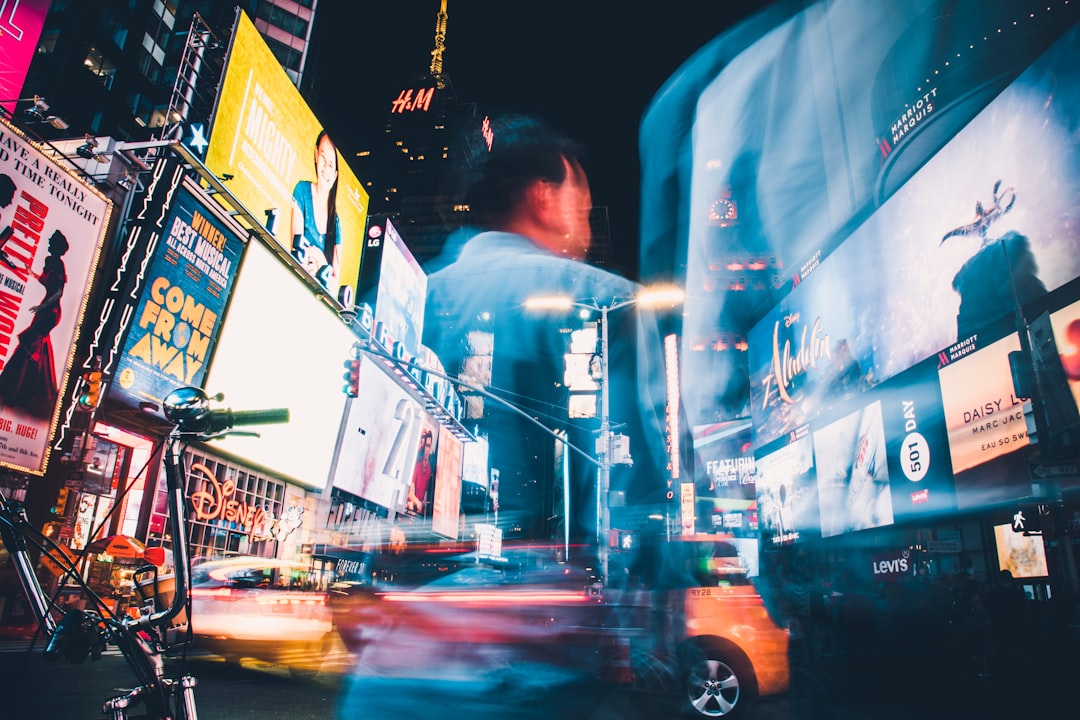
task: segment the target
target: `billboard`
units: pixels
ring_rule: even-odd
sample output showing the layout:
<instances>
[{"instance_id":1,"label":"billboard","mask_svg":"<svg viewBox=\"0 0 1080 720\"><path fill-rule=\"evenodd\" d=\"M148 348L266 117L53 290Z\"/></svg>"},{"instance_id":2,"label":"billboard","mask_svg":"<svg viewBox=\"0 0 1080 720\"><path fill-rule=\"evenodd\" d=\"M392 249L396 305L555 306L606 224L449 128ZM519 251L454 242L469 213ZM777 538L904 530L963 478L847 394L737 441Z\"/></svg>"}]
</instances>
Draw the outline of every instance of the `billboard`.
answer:
<instances>
[{"instance_id":1,"label":"billboard","mask_svg":"<svg viewBox=\"0 0 1080 720\"><path fill-rule=\"evenodd\" d=\"M0 2L0 102L9 113L14 113L16 99L20 98L27 71L36 51L43 26L52 0L13 0L9 2Z\"/></svg>"},{"instance_id":2,"label":"billboard","mask_svg":"<svg viewBox=\"0 0 1080 720\"><path fill-rule=\"evenodd\" d=\"M438 472L437 454L439 437L437 422L428 414L423 412L421 429L415 456L415 461L405 503L406 514L428 517L431 513L431 501L434 482Z\"/></svg>"},{"instance_id":3,"label":"billboard","mask_svg":"<svg viewBox=\"0 0 1080 720\"><path fill-rule=\"evenodd\" d=\"M204 387L211 393L222 392L227 406L239 410L285 407L290 410L290 423L257 427L258 437L231 435L215 441L215 448L285 476L306 488L323 489L328 481L345 400L341 390L342 360L349 356L355 337L334 311L305 288L263 243L250 241L237 276Z\"/></svg>"},{"instance_id":4,"label":"billboard","mask_svg":"<svg viewBox=\"0 0 1080 720\"><path fill-rule=\"evenodd\" d=\"M453 540L458 539L462 484L463 458L463 448L476 443L465 443L444 427L440 425L432 519L432 531Z\"/></svg>"},{"instance_id":5,"label":"billboard","mask_svg":"<svg viewBox=\"0 0 1080 720\"><path fill-rule=\"evenodd\" d=\"M894 522L881 403L875 401L814 432L813 437L821 520L821 537L830 537L846 532L890 525Z\"/></svg>"},{"instance_id":6,"label":"billboard","mask_svg":"<svg viewBox=\"0 0 1080 720\"><path fill-rule=\"evenodd\" d=\"M881 405L888 467L892 496L892 511L895 522L952 511L956 505L945 415L942 405L936 358L930 358L873 389L870 396Z\"/></svg>"},{"instance_id":7,"label":"billboard","mask_svg":"<svg viewBox=\"0 0 1080 720\"><path fill-rule=\"evenodd\" d=\"M162 233L145 268L142 289L121 355L116 365L110 398L135 407L148 402L160 407L162 399L173 389L183 386L202 386L245 246L244 232L199 190L193 180L187 180L174 196L168 213L161 224Z\"/></svg>"},{"instance_id":8,"label":"billboard","mask_svg":"<svg viewBox=\"0 0 1080 720\"><path fill-rule=\"evenodd\" d=\"M360 264L369 196L335 147L246 14L240 12L218 97L204 164L226 182L230 191L256 218L265 218L265 226L292 266L315 286L346 307L351 305Z\"/></svg>"},{"instance_id":9,"label":"billboard","mask_svg":"<svg viewBox=\"0 0 1080 720\"><path fill-rule=\"evenodd\" d=\"M357 290L357 300L372 307L376 338L385 349L390 349L399 342L407 358L417 357L420 353L427 286L427 276L390 220L384 217L374 218L369 225Z\"/></svg>"},{"instance_id":10,"label":"billboard","mask_svg":"<svg viewBox=\"0 0 1080 720\"><path fill-rule=\"evenodd\" d=\"M425 416L419 404L400 384L390 377L382 361L363 357L360 369L359 397L348 402L341 425L338 456L331 481L333 487L352 494L395 514L404 510L416 460L416 453Z\"/></svg>"},{"instance_id":11,"label":"billboard","mask_svg":"<svg viewBox=\"0 0 1080 720\"><path fill-rule=\"evenodd\" d=\"M110 201L85 182L49 158L7 122L0 123L0 465L43 475L51 452L50 443L69 381L69 370L78 339L93 276L99 258L112 209Z\"/></svg>"},{"instance_id":12,"label":"billboard","mask_svg":"<svg viewBox=\"0 0 1080 720\"><path fill-rule=\"evenodd\" d=\"M1074 404L1080 409L1080 300L1050 314L1050 321L1053 334Z\"/></svg>"},{"instance_id":13,"label":"billboard","mask_svg":"<svg viewBox=\"0 0 1080 720\"><path fill-rule=\"evenodd\" d=\"M757 474L752 448L752 428L749 419L694 426L693 431L696 530L702 532L728 532L735 533L757 531L756 494L756 480Z\"/></svg>"},{"instance_id":14,"label":"billboard","mask_svg":"<svg viewBox=\"0 0 1080 720\"><path fill-rule=\"evenodd\" d=\"M1000 337L1000 322L1011 322L1016 304L1028 305L1080 275L1080 256L1075 251L1080 210L1075 202L1075 189L1080 180L1080 146L1075 142L1074 121L1080 89L1080 29L1074 28L980 112L905 184L826 256L815 256L796 269L790 292L749 334L752 415L758 435L764 443L808 421L811 416L892 377L947 347L962 352L966 343L985 345L987 337Z\"/></svg>"},{"instance_id":15,"label":"billboard","mask_svg":"<svg viewBox=\"0 0 1080 720\"><path fill-rule=\"evenodd\" d=\"M1027 535L1013 530L1011 523L1003 523L994 526L994 534L999 570L1008 570L1015 579L1043 578L1048 576L1048 568L1044 542L1042 535Z\"/></svg>"},{"instance_id":16,"label":"billboard","mask_svg":"<svg viewBox=\"0 0 1080 720\"><path fill-rule=\"evenodd\" d=\"M1030 445L1024 414L1025 401L1015 396L1008 353L1021 350L1019 338L1015 333L943 366L939 371L953 470L957 474L998 457Z\"/></svg>"},{"instance_id":17,"label":"billboard","mask_svg":"<svg viewBox=\"0 0 1080 720\"><path fill-rule=\"evenodd\" d=\"M755 454L755 465L757 473L758 523L763 536L774 546L787 544L820 537L820 516L815 474L812 438L808 426L802 426L787 436L760 448Z\"/></svg>"},{"instance_id":18,"label":"billboard","mask_svg":"<svg viewBox=\"0 0 1080 720\"><path fill-rule=\"evenodd\" d=\"M477 434L475 442L464 443L462 477L464 482L471 483L483 489L486 493L489 489L490 480L489 473L489 448L487 436Z\"/></svg>"}]
</instances>

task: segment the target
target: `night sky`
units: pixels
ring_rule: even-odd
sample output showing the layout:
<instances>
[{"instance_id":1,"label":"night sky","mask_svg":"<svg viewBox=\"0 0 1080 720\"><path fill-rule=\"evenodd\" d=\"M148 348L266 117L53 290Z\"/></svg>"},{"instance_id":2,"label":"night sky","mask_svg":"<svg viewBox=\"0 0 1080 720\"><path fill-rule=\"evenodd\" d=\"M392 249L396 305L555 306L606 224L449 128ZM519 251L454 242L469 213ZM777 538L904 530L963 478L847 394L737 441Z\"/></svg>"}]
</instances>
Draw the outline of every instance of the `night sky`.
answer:
<instances>
[{"instance_id":1,"label":"night sky","mask_svg":"<svg viewBox=\"0 0 1080 720\"><path fill-rule=\"evenodd\" d=\"M538 115L586 145L594 205L608 207L615 267L632 277L637 277L640 174L638 155L638 128L643 114L659 88L692 54L724 30L769 3L764 0L674 0L646 5L615 0L539 0L533 3L510 0L449 0L444 71L450 78L460 100L477 102L487 113L508 110ZM412 77L428 72L440 0L402 0L375 2L321 1L318 6L309 68L316 82L313 109L347 158L380 132L391 101Z\"/></svg>"}]
</instances>

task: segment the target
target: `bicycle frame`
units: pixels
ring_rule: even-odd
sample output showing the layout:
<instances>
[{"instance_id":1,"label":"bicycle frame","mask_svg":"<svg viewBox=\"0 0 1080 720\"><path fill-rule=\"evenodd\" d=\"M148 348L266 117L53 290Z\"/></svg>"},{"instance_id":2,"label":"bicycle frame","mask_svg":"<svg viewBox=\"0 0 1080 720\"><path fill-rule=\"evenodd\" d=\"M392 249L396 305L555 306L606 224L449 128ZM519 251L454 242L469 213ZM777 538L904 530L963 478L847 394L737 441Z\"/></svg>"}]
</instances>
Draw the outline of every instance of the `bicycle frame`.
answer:
<instances>
[{"instance_id":1,"label":"bicycle frame","mask_svg":"<svg viewBox=\"0 0 1080 720\"><path fill-rule=\"evenodd\" d=\"M197 720L194 693L196 679L188 674L174 680L166 677L163 654L166 649L164 628L187 607L190 582L186 522L184 508L184 472L181 465L181 449L186 433L175 428L165 440L163 453L175 583L175 592L169 606L137 617L114 617L101 611L102 605L98 596L90 593L95 607L77 615L61 614L34 570L30 552L31 545L35 545L52 557L67 575L78 578L85 590L89 592L73 564L61 563L57 544L33 529L22 506L0 496L0 537L9 551L14 568L38 626L49 641L45 652L64 655L73 660L82 653L83 638L74 639L75 647L69 651L56 643L65 631L64 618L73 617L72 625L83 624L81 629L67 628L67 633L92 632L100 633L103 643L90 640L85 643L87 651L99 650L109 640L119 648L139 683L130 692L108 699L101 708L109 720L128 720L130 707L145 703L147 717L182 720Z\"/></svg>"},{"instance_id":2,"label":"bicycle frame","mask_svg":"<svg viewBox=\"0 0 1080 720\"><path fill-rule=\"evenodd\" d=\"M156 720L197 720L194 692L197 680L187 673L176 679L165 676L164 654L169 647L168 623L189 607L190 563L185 505L185 473L182 463L183 448L190 443L210 440L228 434L234 426L288 421L288 410L245 411L209 410L206 393L196 388L180 388L165 398L164 413L175 425L162 444L175 589L168 607L157 608L157 594L138 617L114 616L80 577L75 563L67 563L57 544L34 529L21 505L0 495L0 536L8 551L39 628L49 638L45 657L63 657L79 663L90 653L96 660L107 641L117 645L139 682L134 689L106 700L101 709L109 720L129 720L129 709L144 704L146 717ZM34 570L30 554L31 543L50 556L68 576L76 579L94 602L94 609L62 611L49 596Z\"/></svg>"}]
</instances>

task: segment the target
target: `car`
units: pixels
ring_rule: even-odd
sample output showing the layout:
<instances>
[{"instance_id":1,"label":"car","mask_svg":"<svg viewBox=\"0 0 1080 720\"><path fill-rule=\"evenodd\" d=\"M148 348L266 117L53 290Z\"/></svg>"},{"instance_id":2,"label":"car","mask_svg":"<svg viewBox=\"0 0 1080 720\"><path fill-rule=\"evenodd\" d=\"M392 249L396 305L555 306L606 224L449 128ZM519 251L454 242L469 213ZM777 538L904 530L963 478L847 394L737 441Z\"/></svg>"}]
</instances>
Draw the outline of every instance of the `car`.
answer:
<instances>
[{"instance_id":1,"label":"car","mask_svg":"<svg viewBox=\"0 0 1080 720\"><path fill-rule=\"evenodd\" d=\"M583 707L594 699L585 691L596 678L601 664L598 637L606 610L602 597L591 588L587 572L572 565L544 562L529 554L510 551L499 558L480 557L475 553L442 557L424 573L393 572L394 582L378 582L377 577L389 577L373 568L371 581L336 584L331 590L337 628L346 647L355 653L355 665L342 692L342 705L357 716L417 718L450 712L471 718L516 718L588 717ZM391 563L398 568L402 560L396 557Z\"/></svg>"},{"instance_id":2,"label":"car","mask_svg":"<svg viewBox=\"0 0 1080 720\"><path fill-rule=\"evenodd\" d=\"M475 553L440 558L418 584L379 583L378 559L372 562L370 578L331 589L337 629L358 660L350 698L372 711L381 698L413 692L412 687L441 688L447 705L497 717L499 708L525 718L549 712L572 716L564 705L583 684L620 686L655 707L659 716L681 715L702 718L736 717L746 712L758 697L782 693L789 687L788 629L775 622L753 584L748 563L733 543L711 535L657 542L650 550L655 559L650 569L634 582L599 584L590 563L579 565L508 551L503 558L479 558ZM394 577L422 577L418 574L395 573ZM492 695L485 704L475 696Z\"/></svg>"},{"instance_id":3,"label":"car","mask_svg":"<svg viewBox=\"0 0 1080 720\"><path fill-rule=\"evenodd\" d=\"M782 619L773 615L755 586L750 564L732 538L702 534L673 537L651 546L653 569L644 590L611 591L611 601L629 609L626 625L647 629L633 636L644 641L631 644L631 682L665 700L673 711L690 718L734 718L746 713L758 698L787 692L790 684L789 644L790 633Z\"/></svg>"},{"instance_id":4,"label":"car","mask_svg":"<svg viewBox=\"0 0 1080 720\"><path fill-rule=\"evenodd\" d=\"M295 675L314 673L334 640L333 617L326 592L297 585L293 580L307 577L306 566L271 558L242 555L202 561L192 567L191 608L191 628L194 640L193 646L224 657L230 663L246 658L287 665Z\"/></svg>"}]
</instances>

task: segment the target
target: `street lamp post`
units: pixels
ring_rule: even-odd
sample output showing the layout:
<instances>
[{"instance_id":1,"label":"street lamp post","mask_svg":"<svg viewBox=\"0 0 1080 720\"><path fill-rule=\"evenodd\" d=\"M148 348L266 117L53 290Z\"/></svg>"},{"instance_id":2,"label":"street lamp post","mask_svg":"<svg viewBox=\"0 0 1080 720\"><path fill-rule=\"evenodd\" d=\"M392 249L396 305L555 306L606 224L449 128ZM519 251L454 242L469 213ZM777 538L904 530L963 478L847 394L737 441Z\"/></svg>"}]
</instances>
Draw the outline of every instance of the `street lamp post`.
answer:
<instances>
[{"instance_id":1,"label":"street lamp post","mask_svg":"<svg viewBox=\"0 0 1080 720\"><path fill-rule=\"evenodd\" d=\"M526 308L532 310L568 310L575 307L600 313L600 356L601 376L599 381L600 399L600 435L596 446L598 470L596 500L596 540L602 580L606 583L608 579L608 533L610 529L610 480L613 453L610 417L609 344L608 316L611 312L633 305L653 307L679 305L686 295L680 287L663 285L645 288L631 298L615 298L607 304L601 304L594 299L588 302L573 299L568 296L547 296L528 298L525 303Z\"/></svg>"}]
</instances>

